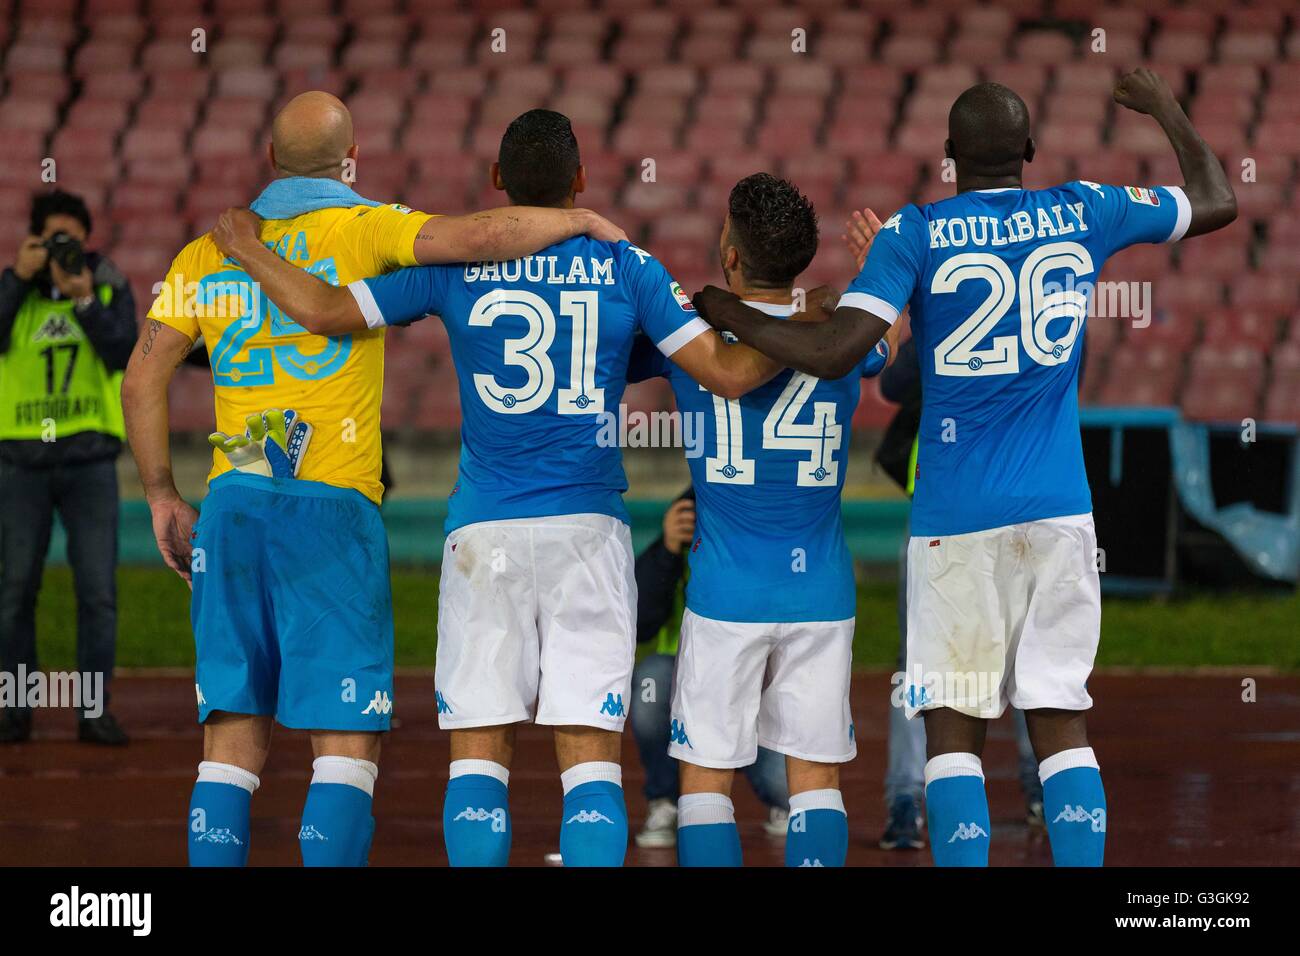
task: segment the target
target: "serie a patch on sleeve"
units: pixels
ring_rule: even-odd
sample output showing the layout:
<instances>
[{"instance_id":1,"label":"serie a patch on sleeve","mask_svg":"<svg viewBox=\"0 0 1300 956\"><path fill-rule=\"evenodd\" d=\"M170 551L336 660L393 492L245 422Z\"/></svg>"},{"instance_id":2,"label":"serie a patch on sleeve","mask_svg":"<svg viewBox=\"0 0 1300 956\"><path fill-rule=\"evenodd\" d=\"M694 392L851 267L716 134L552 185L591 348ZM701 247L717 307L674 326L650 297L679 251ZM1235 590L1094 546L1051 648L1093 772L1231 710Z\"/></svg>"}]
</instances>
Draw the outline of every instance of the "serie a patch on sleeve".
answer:
<instances>
[{"instance_id":1,"label":"serie a patch on sleeve","mask_svg":"<svg viewBox=\"0 0 1300 956\"><path fill-rule=\"evenodd\" d=\"M1158 206L1160 203L1158 195L1154 189L1143 187L1127 186L1124 191L1131 202L1153 206Z\"/></svg>"},{"instance_id":2,"label":"serie a patch on sleeve","mask_svg":"<svg viewBox=\"0 0 1300 956\"><path fill-rule=\"evenodd\" d=\"M695 311L690 298L678 283L674 281L669 284L670 291L680 308L684 311Z\"/></svg>"}]
</instances>

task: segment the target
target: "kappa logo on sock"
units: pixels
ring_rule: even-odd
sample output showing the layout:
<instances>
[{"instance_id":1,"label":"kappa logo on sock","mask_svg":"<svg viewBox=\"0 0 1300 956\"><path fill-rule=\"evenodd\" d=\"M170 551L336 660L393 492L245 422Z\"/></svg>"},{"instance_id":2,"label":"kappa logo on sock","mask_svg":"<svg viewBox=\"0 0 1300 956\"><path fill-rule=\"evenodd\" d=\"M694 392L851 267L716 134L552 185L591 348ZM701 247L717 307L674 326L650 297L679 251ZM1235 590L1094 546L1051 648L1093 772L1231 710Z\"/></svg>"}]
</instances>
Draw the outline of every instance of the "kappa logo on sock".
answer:
<instances>
[{"instance_id":1,"label":"kappa logo on sock","mask_svg":"<svg viewBox=\"0 0 1300 956\"><path fill-rule=\"evenodd\" d=\"M614 717L625 717L625 712L624 705L621 694L616 695L611 691L607 696L599 711L600 714L608 714Z\"/></svg>"},{"instance_id":2,"label":"kappa logo on sock","mask_svg":"<svg viewBox=\"0 0 1300 956\"><path fill-rule=\"evenodd\" d=\"M377 691L373 698L362 712L362 715L370 714L385 715L390 714L393 706L392 701L387 692L381 691Z\"/></svg>"},{"instance_id":3,"label":"kappa logo on sock","mask_svg":"<svg viewBox=\"0 0 1300 956\"><path fill-rule=\"evenodd\" d=\"M505 808L497 807L490 811L484 808L475 808L468 806L453 818L453 822L491 822L491 828L493 832L505 832L507 817Z\"/></svg>"},{"instance_id":4,"label":"kappa logo on sock","mask_svg":"<svg viewBox=\"0 0 1300 956\"><path fill-rule=\"evenodd\" d=\"M317 841L328 842L328 838L314 827L314 825L304 825L300 830L298 837L299 841Z\"/></svg>"},{"instance_id":5,"label":"kappa logo on sock","mask_svg":"<svg viewBox=\"0 0 1300 956\"><path fill-rule=\"evenodd\" d=\"M952 837L947 842L950 844L960 839L964 841L973 839L984 838L988 838L988 833L976 823L974 822L968 824L960 822Z\"/></svg>"},{"instance_id":6,"label":"kappa logo on sock","mask_svg":"<svg viewBox=\"0 0 1300 956\"><path fill-rule=\"evenodd\" d=\"M824 868L824 864L817 858L810 860L806 857L798 867L820 867Z\"/></svg>"},{"instance_id":7,"label":"kappa logo on sock","mask_svg":"<svg viewBox=\"0 0 1300 956\"><path fill-rule=\"evenodd\" d=\"M573 823L607 823L613 825L614 821L597 811L581 810L566 821L566 825Z\"/></svg>"},{"instance_id":8,"label":"kappa logo on sock","mask_svg":"<svg viewBox=\"0 0 1300 956\"><path fill-rule=\"evenodd\" d=\"M1071 806L1067 804L1053 820L1052 823L1067 822L1090 823L1092 832L1097 833L1106 833L1106 813L1105 808L1096 808L1090 812L1079 805Z\"/></svg>"},{"instance_id":9,"label":"kappa logo on sock","mask_svg":"<svg viewBox=\"0 0 1300 956\"><path fill-rule=\"evenodd\" d=\"M243 842L228 828L215 828L203 832L196 838L195 843L207 843L221 845L232 845L242 846Z\"/></svg>"}]
</instances>

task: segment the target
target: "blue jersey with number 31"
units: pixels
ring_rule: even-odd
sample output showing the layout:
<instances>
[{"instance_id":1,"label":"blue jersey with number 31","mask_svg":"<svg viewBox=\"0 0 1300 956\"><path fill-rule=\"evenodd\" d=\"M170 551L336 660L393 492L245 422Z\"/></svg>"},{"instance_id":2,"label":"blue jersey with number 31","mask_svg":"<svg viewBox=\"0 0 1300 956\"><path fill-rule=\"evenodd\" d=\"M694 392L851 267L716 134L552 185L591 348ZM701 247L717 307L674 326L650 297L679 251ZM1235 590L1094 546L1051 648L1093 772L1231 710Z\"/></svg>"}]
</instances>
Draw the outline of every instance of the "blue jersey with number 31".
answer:
<instances>
[{"instance_id":1,"label":"blue jersey with number 31","mask_svg":"<svg viewBox=\"0 0 1300 956\"><path fill-rule=\"evenodd\" d=\"M921 207L910 204L889 219L876 237L863 268L839 304L863 309L892 322L907 305L921 366L923 395L911 529L916 536L968 533L1028 521L1090 512L1092 505L1082 454L1077 405L1077 382L1081 342L1098 274L1108 256L1135 243L1175 241L1187 231L1191 207L1179 187L1119 187L1078 181L1043 190L1005 189L970 191Z\"/></svg>"},{"instance_id":2,"label":"blue jersey with number 31","mask_svg":"<svg viewBox=\"0 0 1300 956\"><path fill-rule=\"evenodd\" d=\"M616 413L627 382L627 368L634 338L642 332L667 356L708 328L680 287L654 257L627 242L607 243L582 236L556 244L535 255L512 261L408 268L348 285L370 327L408 323L431 313L442 316L458 377L463 424L458 484L450 499L446 531L481 521L587 513L604 514L628 521L621 495L627 488L620 447L602 439L602 412Z\"/></svg>"}]
</instances>

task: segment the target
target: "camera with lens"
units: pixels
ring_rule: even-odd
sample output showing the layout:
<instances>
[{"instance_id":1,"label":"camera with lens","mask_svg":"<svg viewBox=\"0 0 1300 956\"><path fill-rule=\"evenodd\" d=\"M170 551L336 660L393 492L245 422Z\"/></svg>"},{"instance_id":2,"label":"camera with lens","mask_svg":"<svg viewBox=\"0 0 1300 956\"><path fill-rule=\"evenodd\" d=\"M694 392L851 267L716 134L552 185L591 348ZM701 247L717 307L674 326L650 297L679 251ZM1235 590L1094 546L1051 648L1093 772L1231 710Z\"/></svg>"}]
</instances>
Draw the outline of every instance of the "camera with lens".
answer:
<instances>
[{"instance_id":1,"label":"camera with lens","mask_svg":"<svg viewBox=\"0 0 1300 956\"><path fill-rule=\"evenodd\" d=\"M49 260L58 264L63 270L71 275L78 275L82 272L85 265L85 257L83 245L80 241L66 232L60 231L55 233L43 243L48 253Z\"/></svg>"}]
</instances>

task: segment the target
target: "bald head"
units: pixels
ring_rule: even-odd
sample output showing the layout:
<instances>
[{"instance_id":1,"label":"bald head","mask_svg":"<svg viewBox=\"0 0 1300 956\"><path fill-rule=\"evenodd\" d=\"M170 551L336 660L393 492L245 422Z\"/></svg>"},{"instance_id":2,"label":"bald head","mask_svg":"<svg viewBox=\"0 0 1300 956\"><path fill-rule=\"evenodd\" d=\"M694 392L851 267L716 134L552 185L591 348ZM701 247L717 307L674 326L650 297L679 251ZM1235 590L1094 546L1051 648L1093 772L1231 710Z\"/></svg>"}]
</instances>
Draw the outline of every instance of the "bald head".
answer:
<instances>
[{"instance_id":1,"label":"bald head","mask_svg":"<svg viewBox=\"0 0 1300 956\"><path fill-rule=\"evenodd\" d=\"M1012 90L995 82L984 82L969 88L956 99L949 113L948 155L956 161L959 174L981 177L1019 175L1022 162L1032 158L1033 148L1030 138L1029 112L1023 100Z\"/></svg>"},{"instance_id":2,"label":"bald head","mask_svg":"<svg viewBox=\"0 0 1300 956\"><path fill-rule=\"evenodd\" d=\"M313 91L295 96L275 117L272 127L272 161L279 175L333 178L341 178L344 161L354 151L353 127L349 111L339 99L325 92Z\"/></svg>"}]
</instances>

